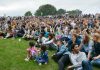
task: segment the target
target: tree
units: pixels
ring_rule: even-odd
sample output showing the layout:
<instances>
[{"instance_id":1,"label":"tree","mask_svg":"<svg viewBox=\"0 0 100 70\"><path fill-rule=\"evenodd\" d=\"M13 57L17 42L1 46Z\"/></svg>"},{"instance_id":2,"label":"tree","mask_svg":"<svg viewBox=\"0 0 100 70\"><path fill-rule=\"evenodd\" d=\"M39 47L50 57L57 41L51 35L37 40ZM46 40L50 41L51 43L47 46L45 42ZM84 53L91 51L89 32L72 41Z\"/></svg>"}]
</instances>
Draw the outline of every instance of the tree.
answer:
<instances>
[{"instance_id":1,"label":"tree","mask_svg":"<svg viewBox=\"0 0 100 70\"><path fill-rule=\"evenodd\" d=\"M40 6L38 10L35 12L35 16L44 16L51 15L55 15L57 11L55 7L53 5L47 4L45 5Z\"/></svg>"},{"instance_id":2,"label":"tree","mask_svg":"<svg viewBox=\"0 0 100 70\"><path fill-rule=\"evenodd\" d=\"M27 11L25 14L25 16L32 16L32 15L31 11Z\"/></svg>"},{"instance_id":3,"label":"tree","mask_svg":"<svg viewBox=\"0 0 100 70\"><path fill-rule=\"evenodd\" d=\"M66 10L62 9L59 9L57 12L58 15L61 15L66 13Z\"/></svg>"},{"instance_id":4,"label":"tree","mask_svg":"<svg viewBox=\"0 0 100 70\"><path fill-rule=\"evenodd\" d=\"M76 10L68 11L66 12L71 16L78 16L82 14L82 11L77 9Z\"/></svg>"}]
</instances>

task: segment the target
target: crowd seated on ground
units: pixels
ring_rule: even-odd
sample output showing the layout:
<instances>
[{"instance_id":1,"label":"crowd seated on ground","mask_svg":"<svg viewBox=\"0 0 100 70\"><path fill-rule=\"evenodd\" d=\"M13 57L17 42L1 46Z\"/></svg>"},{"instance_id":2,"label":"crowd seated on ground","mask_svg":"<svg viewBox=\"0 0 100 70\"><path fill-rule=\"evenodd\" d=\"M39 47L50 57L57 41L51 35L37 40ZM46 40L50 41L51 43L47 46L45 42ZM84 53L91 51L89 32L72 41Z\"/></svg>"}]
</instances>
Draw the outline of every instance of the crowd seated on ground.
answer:
<instances>
[{"instance_id":1,"label":"crowd seated on ground","mask_svg":"<svg viewBox=\"0 0 100 70\"><path fill-rule=\"evenodd\" d=\"M29 45L30 46L27 50L27 58L25 58L25 61L29 61L30 59L34 59L35 62L36 60L39 64L40 65L44 64L48 64L49 59L48 58L48 53L47 48L48 50L52 49L52 50L56 51L51 57L57 64L58 62L58 69L61 70L65 70L67 66L67 69L84 70L92 70L92 66L95 66L93 65L100 67L100 19L98 19L94 17L79 17L75 18L65 17L51 17L53 18L47 17L37 17L33 16L31 17L4 17L0 18L0 39L4 39L13 38L15 39L19 37L28 41L33 40L35 41L35 44L32 43L34 42L30 42Z\"/></svg>"}]
</instances>

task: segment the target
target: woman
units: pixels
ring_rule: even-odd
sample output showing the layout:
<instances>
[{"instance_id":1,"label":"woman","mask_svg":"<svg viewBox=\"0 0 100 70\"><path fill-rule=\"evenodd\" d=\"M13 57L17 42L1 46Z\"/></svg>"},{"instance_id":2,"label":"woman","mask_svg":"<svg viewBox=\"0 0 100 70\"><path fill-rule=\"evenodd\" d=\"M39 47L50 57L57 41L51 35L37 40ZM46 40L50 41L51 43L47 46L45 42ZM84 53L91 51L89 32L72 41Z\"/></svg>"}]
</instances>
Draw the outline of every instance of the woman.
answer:
<instances>
[{"instance_id":1,"label":"woman","mask_svg":"<svg viewBox=\"0 0 100 70\"><path fill-rule=\"evenodd\" d=\"M90 58L90 54L92 50L93 42L89 37L88 35L85 35L83 39L82 46L81 47L81 51L86 53L86 54L89 60Z\"/></svg>"},{"instance_id":2,"label":"woman","mask_svg":"<svg viewBox=\"0 0 100 70\"><path fill-rule=\"evenodd\" d=\"M100 34L96 33L95 33L93 37L94 43L93 47L92 56L91 55L92 59L92 64L97 66L100 67Z\"/></svg>"},{"instance_id":3,"label":"woman","mask_svg":"<svg viewBox=\"0 0 100 70\"><path fill-rule=\"evenodd\" d=\"M53 34L49 34L48 39L41 44L46 45L51 49L56 49L56 48L54 44L54 35Z\"/></svg>"},{"instance_id":4,"label":"woman","mask_svg":"<svg viewBox=\"0 0 100 70\"><path fill-rule=\"evenodd\" d=\"M81 41L78 37L77 34L72 34L72 38L69 42L68 40L68 48L70 52L71 50L72 44L76 44L75 43L79 45L80 45Z\"/></svg>"}]
</instances>

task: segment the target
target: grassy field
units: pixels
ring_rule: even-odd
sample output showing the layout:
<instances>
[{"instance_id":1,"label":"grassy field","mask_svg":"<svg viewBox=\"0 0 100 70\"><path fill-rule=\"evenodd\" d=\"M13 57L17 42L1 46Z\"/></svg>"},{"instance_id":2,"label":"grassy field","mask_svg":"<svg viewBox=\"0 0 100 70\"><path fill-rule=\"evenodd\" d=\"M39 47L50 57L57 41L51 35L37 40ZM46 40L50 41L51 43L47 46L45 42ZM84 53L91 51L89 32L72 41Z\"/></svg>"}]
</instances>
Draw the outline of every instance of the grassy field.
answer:
<instances>
[{"instance_id":1,"label":"grassy field","mask_svg":"<svg viewBox=\"0 0 100 70\"><path fill-rule=\"evenodd\" d=\"M58 67L56 63L51 59L51 55L55 52L53 51L49 51L49 63L46 65L39 66L36 62L32 61L26 62L24 60L26 56L26 49L28 46L28 41L23 40L20 42L19 43L18 39L0 39L0 70L58 70ZM100 68L94 68L94 70L100 70Z\"/></svg>"}]
</instances>

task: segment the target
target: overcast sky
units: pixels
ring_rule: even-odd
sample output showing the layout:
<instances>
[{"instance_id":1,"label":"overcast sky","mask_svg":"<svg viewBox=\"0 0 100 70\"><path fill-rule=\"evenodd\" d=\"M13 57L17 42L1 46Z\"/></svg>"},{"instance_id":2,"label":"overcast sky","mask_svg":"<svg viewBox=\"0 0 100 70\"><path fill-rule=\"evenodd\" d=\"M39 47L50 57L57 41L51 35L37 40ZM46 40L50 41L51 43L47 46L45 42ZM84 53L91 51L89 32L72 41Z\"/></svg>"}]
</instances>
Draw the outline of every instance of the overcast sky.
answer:
<instances>
[{"instance_id":1,"label":"overcast sky","mask_svg":"<svg viewBox=\"0 0 100 70\"><path fill-rule=\"evenodd\" d=\"M86 14L90 13L95 14L96 13L100 13L100 0L0 0L0 16L3 16L5 14L8 16L20 16L25 15L23 14L27 11L32 11L33 14L39 7L40 6L46 4L50 4L54 5L57 9L62 8L66 10L66 11L75 9L79 9L83 11L83 13L88 13Z\"/></svg>"}]
</instances>

